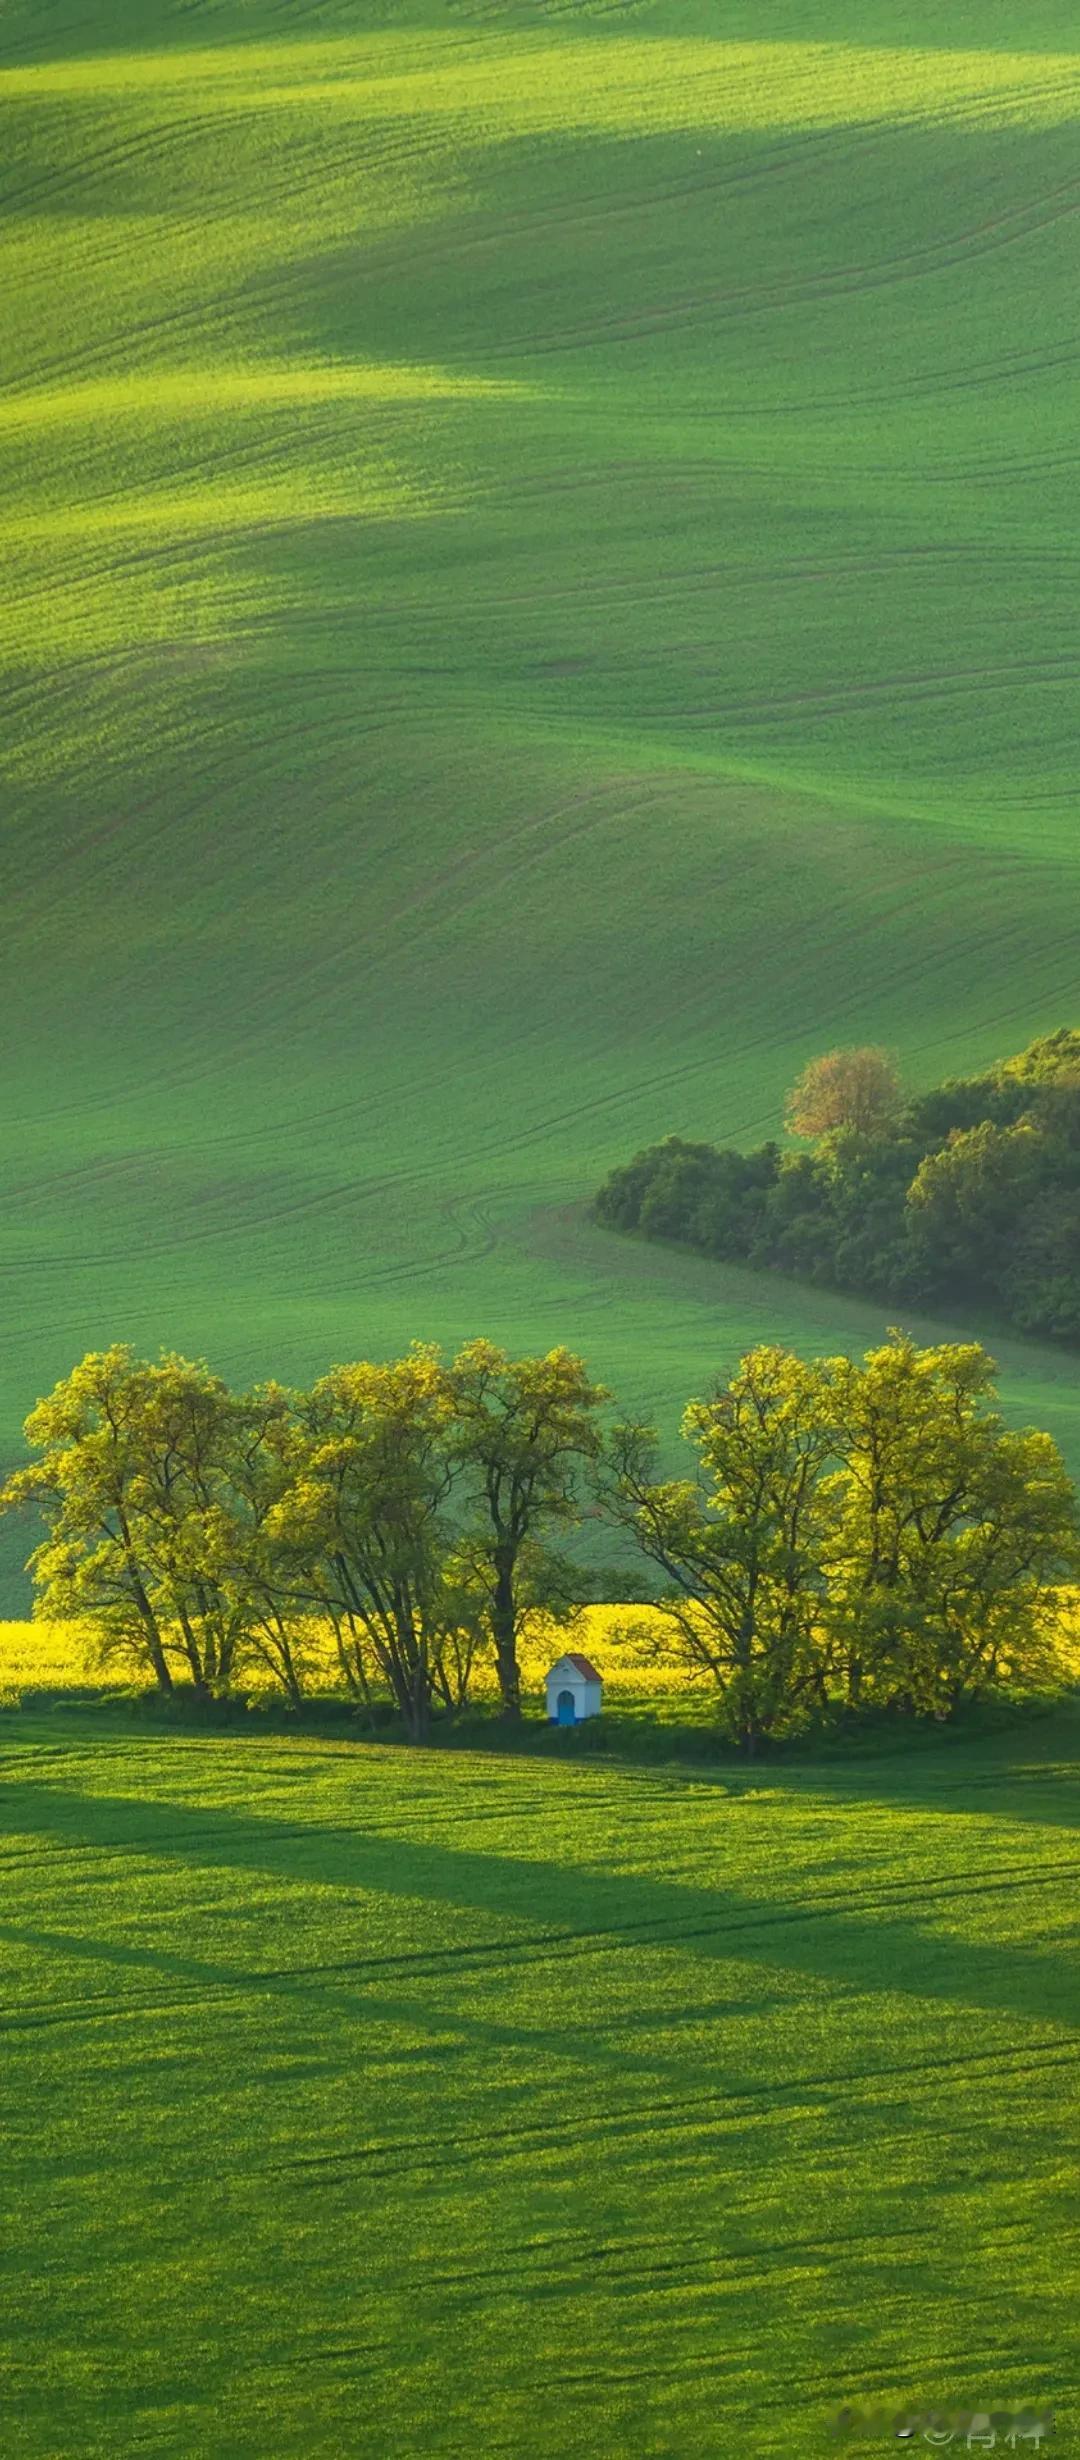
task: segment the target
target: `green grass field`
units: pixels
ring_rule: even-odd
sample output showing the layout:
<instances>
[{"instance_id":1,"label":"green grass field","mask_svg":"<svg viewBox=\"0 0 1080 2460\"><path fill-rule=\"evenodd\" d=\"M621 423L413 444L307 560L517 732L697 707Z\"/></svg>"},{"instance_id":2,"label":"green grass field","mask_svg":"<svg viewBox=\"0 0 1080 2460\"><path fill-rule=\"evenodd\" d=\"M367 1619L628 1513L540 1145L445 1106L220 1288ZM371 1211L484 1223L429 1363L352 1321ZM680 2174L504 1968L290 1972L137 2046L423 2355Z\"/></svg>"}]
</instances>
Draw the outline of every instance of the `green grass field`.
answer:
<instances>
[{"instance_id":1,"label":"green grass field","mask_svg":"<svg viewBox=\"0 0 1080 2460\"><path fill-rule=\"evenodd\" d=\"M306 1375L336 1356L485 1331L514 1345L574 1342L629 1402L663 1414L753 1337L857 1345L881 1330L875 1309L606 1240L582 1216L605 1168L666 1130L745 1141L776 1128L784 1086L814 1049L856 1036L894 1044L915 1081L984 1061L1077 1014L1078 350L1074 335L1080 58L1067 0L653 0L622 7L469 0L186 0L7 0L0 23L0 103L5 129L2 669L6 1106L0 1221L1 1446L11 1456L24 1408L83 1348L119 1336L211 1355L228 1373ZM1012 1341L1001 1344L1009 1409L1053 1426L1080 1465L1074 1364Z\"/></svg>"},{"instance_id":2,"label":"green grass field","mask_svg":"<svg viewBox=\"0 0 1080 2460\"><path fill-rule=\"evenodd\" d=\"M606 1169L667 1130L744 1143L777 1128L784 1089L811 1053L840 1039L888 1042L923 1083L1079 1019L1078 37L1069 0L75 0L6 0L0 18L3 347L0 692L6 1058L0 1228L0 1455L33 1398L91 1344L172 1342L245 1378L482 1330L517 1347L572 1342L632 1406L662 1415L755 1337L860 1348L882 1330L873 1307L605 1237L583 1211ZM843 2399L1054 2403L1075 2429L1076 1729L1068 1721L902 1758L724 1775L137 1729L106 1699L95 1709L0 1717L3 1848L3 2445L18 2460L489 2460L818 2460ZM1009 1411L1053 1427L1080 1471L1076 1362L1011 1338L998 1343Z\"/></svg>"},{"instance_id":3,"label":"green grass field","mask_svg":"<svg viewBox=\"0 0 1080 2460\"><path fill-rule=\"evenodd\" d=\"M838 2448L828 2427L843 2401L1056 2406L1063 2451L1076 2427L1076 1722L867 1764L712 1776L291 1741L134 1734L106 1707L93 1716L2 1719L4 2053L0 2077L8 2203L0 2310L5 2451L22 2460L173 2460L392 2460L483 2452L513 2460L706 2460L731 2452L809 2460Z\"/></svg>"}]
</instances>

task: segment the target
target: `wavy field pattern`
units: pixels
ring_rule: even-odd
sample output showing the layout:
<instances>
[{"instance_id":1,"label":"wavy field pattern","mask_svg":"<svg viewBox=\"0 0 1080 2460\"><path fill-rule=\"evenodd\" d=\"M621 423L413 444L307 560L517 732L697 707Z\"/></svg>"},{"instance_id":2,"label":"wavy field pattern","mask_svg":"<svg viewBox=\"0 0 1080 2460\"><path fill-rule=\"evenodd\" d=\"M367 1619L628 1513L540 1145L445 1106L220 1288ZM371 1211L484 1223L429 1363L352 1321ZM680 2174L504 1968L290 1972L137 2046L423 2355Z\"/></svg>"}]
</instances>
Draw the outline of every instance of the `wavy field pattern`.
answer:
<instances>
[{"instance_id":1,"label":"wavy field pattern","mask_svg":"<svg viewBox=\"0 0 1080 2460\"><path fill-rule=\"evenodd\" d=\"M581 1207L609 1164L665 1130L743 1140L774 1130L785 1085L813 1049L852 1036L895 1044L916 1080L981 1061L1075 1015L1080 923L1075 809L1080 661L1077 498L1080 49L1065 0L856 8L850 0L644 0L637 7L409 6L211 4L12 5L0 33L5 205L4 574L0 608L7 1082L0 1246L4 1451L33 1396L92 1341L174 1342L240 1373L307 1374L334 1354L486 1330L515 1344L571 1339L632 1403L662 1412L751 1337L859 1344L880 1329L872 1308L619 1245L586 1226ZM1051 1423L1080 1461L1080 1421L1069 1360L1002 1343L1009 1408Z\"/></svg>"}]
</instances>

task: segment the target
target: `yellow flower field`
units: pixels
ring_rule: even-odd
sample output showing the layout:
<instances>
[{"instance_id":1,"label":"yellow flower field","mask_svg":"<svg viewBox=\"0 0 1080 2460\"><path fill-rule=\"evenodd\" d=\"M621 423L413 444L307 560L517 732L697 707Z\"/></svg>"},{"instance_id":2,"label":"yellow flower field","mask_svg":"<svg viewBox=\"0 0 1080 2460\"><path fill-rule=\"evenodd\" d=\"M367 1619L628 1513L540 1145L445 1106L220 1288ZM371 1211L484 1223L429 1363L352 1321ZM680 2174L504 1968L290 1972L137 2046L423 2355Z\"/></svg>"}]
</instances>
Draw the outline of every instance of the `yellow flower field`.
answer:
<instances>
[{"instance_id":1,"label":"yellow flower field","mask_svg":"<svg viewBox=\"0 0 1080 2460\"><path fill-rule=\"evenodd\" d=\"M666 1638L664 1616L648 1607L590 1606L568 1628L540 1622L521 1650L527 1703L540 1704L545 1671L563 1648L579 1648L595 1660L602 1674L610 1703L640 1702L644 1694L667 1698L679 1691L696 1691ZM0 1621L0 1706L15 1707L27 1693L42 1690L92 1690L99 1694L126 1693L138 1686L137 1678L123 1660L102 1664L93 1632L82 1625L31 1621ZM330 1631L322 1635L310 1684L312 1692L341 1689ZM246 1670L238 1688L250 1699L266 1698L275 1689L268 1672L256 1665ZM474 1688L479 1701L495 1698L494 1669L485 1665L477 1669Z\"/></svg>"},{"instance_id":2,"label":"yellow flower field","mask_svg":"<svg viewBox=\"0 0 1080 2460\"><path fill-rule=\"evenodd\" d=\"M708 1709L712 1686L681 1663L662 1612L646 1606L595 1605L586 1607L569 1627L539 1619L520 1649L526 1710L541 1706L545 1671L564 1648L579 1649L592 1658L604 1678L606 1704L612 1708L669 1710L676 1698L693 1719ZM0 1621L0 1708L16 1708L26 1695L41 1691L90 1691L100 1696L127 1694L140 1687L137 1675L122 1661L102 1663L93 1632L84 1626L48 1622ZM329 1629L313 1649L308 1689L314 1695L339 1692L342 1688ZM277 1689L267 1671L256 1664L244 1669L237 1691L252 1702L270 1698ZM1063 1657L1080 1678L1080 1596L1067 1619ZM481 1663L474 1672L473 1693L479 1703L496 1698L494 1666Z\"/></svg>"}]
</instances>

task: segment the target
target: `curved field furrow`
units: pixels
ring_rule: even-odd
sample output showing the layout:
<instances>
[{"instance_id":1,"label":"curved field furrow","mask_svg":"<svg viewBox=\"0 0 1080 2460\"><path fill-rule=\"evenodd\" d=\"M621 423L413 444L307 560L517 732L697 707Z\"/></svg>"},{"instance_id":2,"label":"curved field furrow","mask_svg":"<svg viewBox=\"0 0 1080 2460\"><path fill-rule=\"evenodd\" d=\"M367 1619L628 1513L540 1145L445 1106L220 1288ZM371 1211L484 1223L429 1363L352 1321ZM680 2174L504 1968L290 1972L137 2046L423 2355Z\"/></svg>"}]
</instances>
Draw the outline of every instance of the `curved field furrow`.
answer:
<instances>
[{"instance_id":1,"label":"curved field furrow","mask_svg":"<svg viewBox=\"0 0 1080 2460\"><path fill-rule=\"evenodd\" d=\"M1052 229L1059 221L1072 220L1080 209L1074 181L1067 188L1069 202L1041 215L1032 207L991 220L915 254L878 262L858 262L806 280L767 288L755 283L679 297L630 319L591 317L587 326L546 334L540 344L534 338L520 346L531 357L539 346L547 354L581 347L594 348L599 339L621 343L673 330L737 321L743 313L755 318L843 298L845 294L884 289L961 269L964 265Z\"/></svg>"},{"instance_id":2,"label":"curved field furrow","mask_svg":"<svg viewBox=\"0 0 1080 2460\"><path fill-rule=\"evenodd\" d=\"M634 9L436 8L243 5L38 13L13 0L5 24L5 257L11 280L0 691L10 995L0 1266L6 1366L2 1446L76 1343L137 1331L253 1372L311 1373L337 1351L485 1328L518 1345L567 1339L669 1427L682 1398L750 1335L865 1340L872 1310L757 1279L703 1278L691 1258L629 1262L587 1224L587 1198L608 1164L663 1132L754 1138L776 1133L785 1087L813 1049L845 1038L889 1042L919 1082L986 1061L1071 1015L1077 956L1075 497L1076 52L1061 0L852 24L852 10L647 0ZM1005 1403L1080 1442L1069 1364L1009 1343Z\"/></svg>"}]
</instances>

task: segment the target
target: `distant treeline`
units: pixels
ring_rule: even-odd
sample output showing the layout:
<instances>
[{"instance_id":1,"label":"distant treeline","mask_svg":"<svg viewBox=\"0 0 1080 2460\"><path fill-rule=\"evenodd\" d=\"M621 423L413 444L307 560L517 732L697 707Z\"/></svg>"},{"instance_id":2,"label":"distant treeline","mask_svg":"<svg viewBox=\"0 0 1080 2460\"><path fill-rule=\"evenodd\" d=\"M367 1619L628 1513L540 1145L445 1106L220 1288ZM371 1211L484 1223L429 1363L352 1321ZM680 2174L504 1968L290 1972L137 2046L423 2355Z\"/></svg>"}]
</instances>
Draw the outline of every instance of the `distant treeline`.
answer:
<instances>
[{"instance_id":1,"label":"distant treeline","mask_svg":"<svg viewBox=\"0 0 1080 2460\"><path fill-rule=\"evenodd\" d=\"M951 1080L921 1095L905 1095L885 1053L870 1049L832 1052L810 1066L788 1100L788 1125L813 1145L809 1152L768 1143L750 1153L669 1137L610 1174L595 1200L596 1218L609 1227L688 1245L712 1257L770 1267L820 1283L918 1305L955 1309L985 1305L1026 1332L1070 1340L1080 1337L1080 1031L1064 1028L977 1077Z\"/></svg>"},{"instance_id":2,"label":"distant treeline","mask_svg":"<svg viewBox=\"0 0 1080 2460\"><path fill-rule=\"evenodd\" d=\"M587 1516L634 1545L645 1569L636 1595L659 1594L668 1651L713 1691L720 1728L745 1751L816 1720L877 1710L944 1717L986 1690L1061 1680L1066 1589L1080 1571L1077 1500L1051 1437L1006 1430L995 1408L992 1363L977 1345L921 1349L898 1333L863 1360L805 1361L780 1347L760 1347L684 1412L685 1469L665 1475L652 1428L613 1419L609 1396L568 1349L516 1360L478 1339L448 1362L426 1345L393 1362L338 1365L305 1392L270 1383L238 1394L204 1365L169 1354L149 1363L122 1346L90 1355L32 1411L25 1428L34 1459L0 1490L0 1510L36 1509L47 1533L30 1558L39 1616L91 1626L104 1652L168 1695L179 1685L207 1698L230 1696L256 1664L300 1708L325 1629L332 1629L343 1688L362 1706L389 1697L414 1741L466 1707L480 1660L494 1666L504 1715L520 1716L519 1645L530 1615L567 1616L597 1591L557 1542Z\"/></svg>"}]
</instances>

